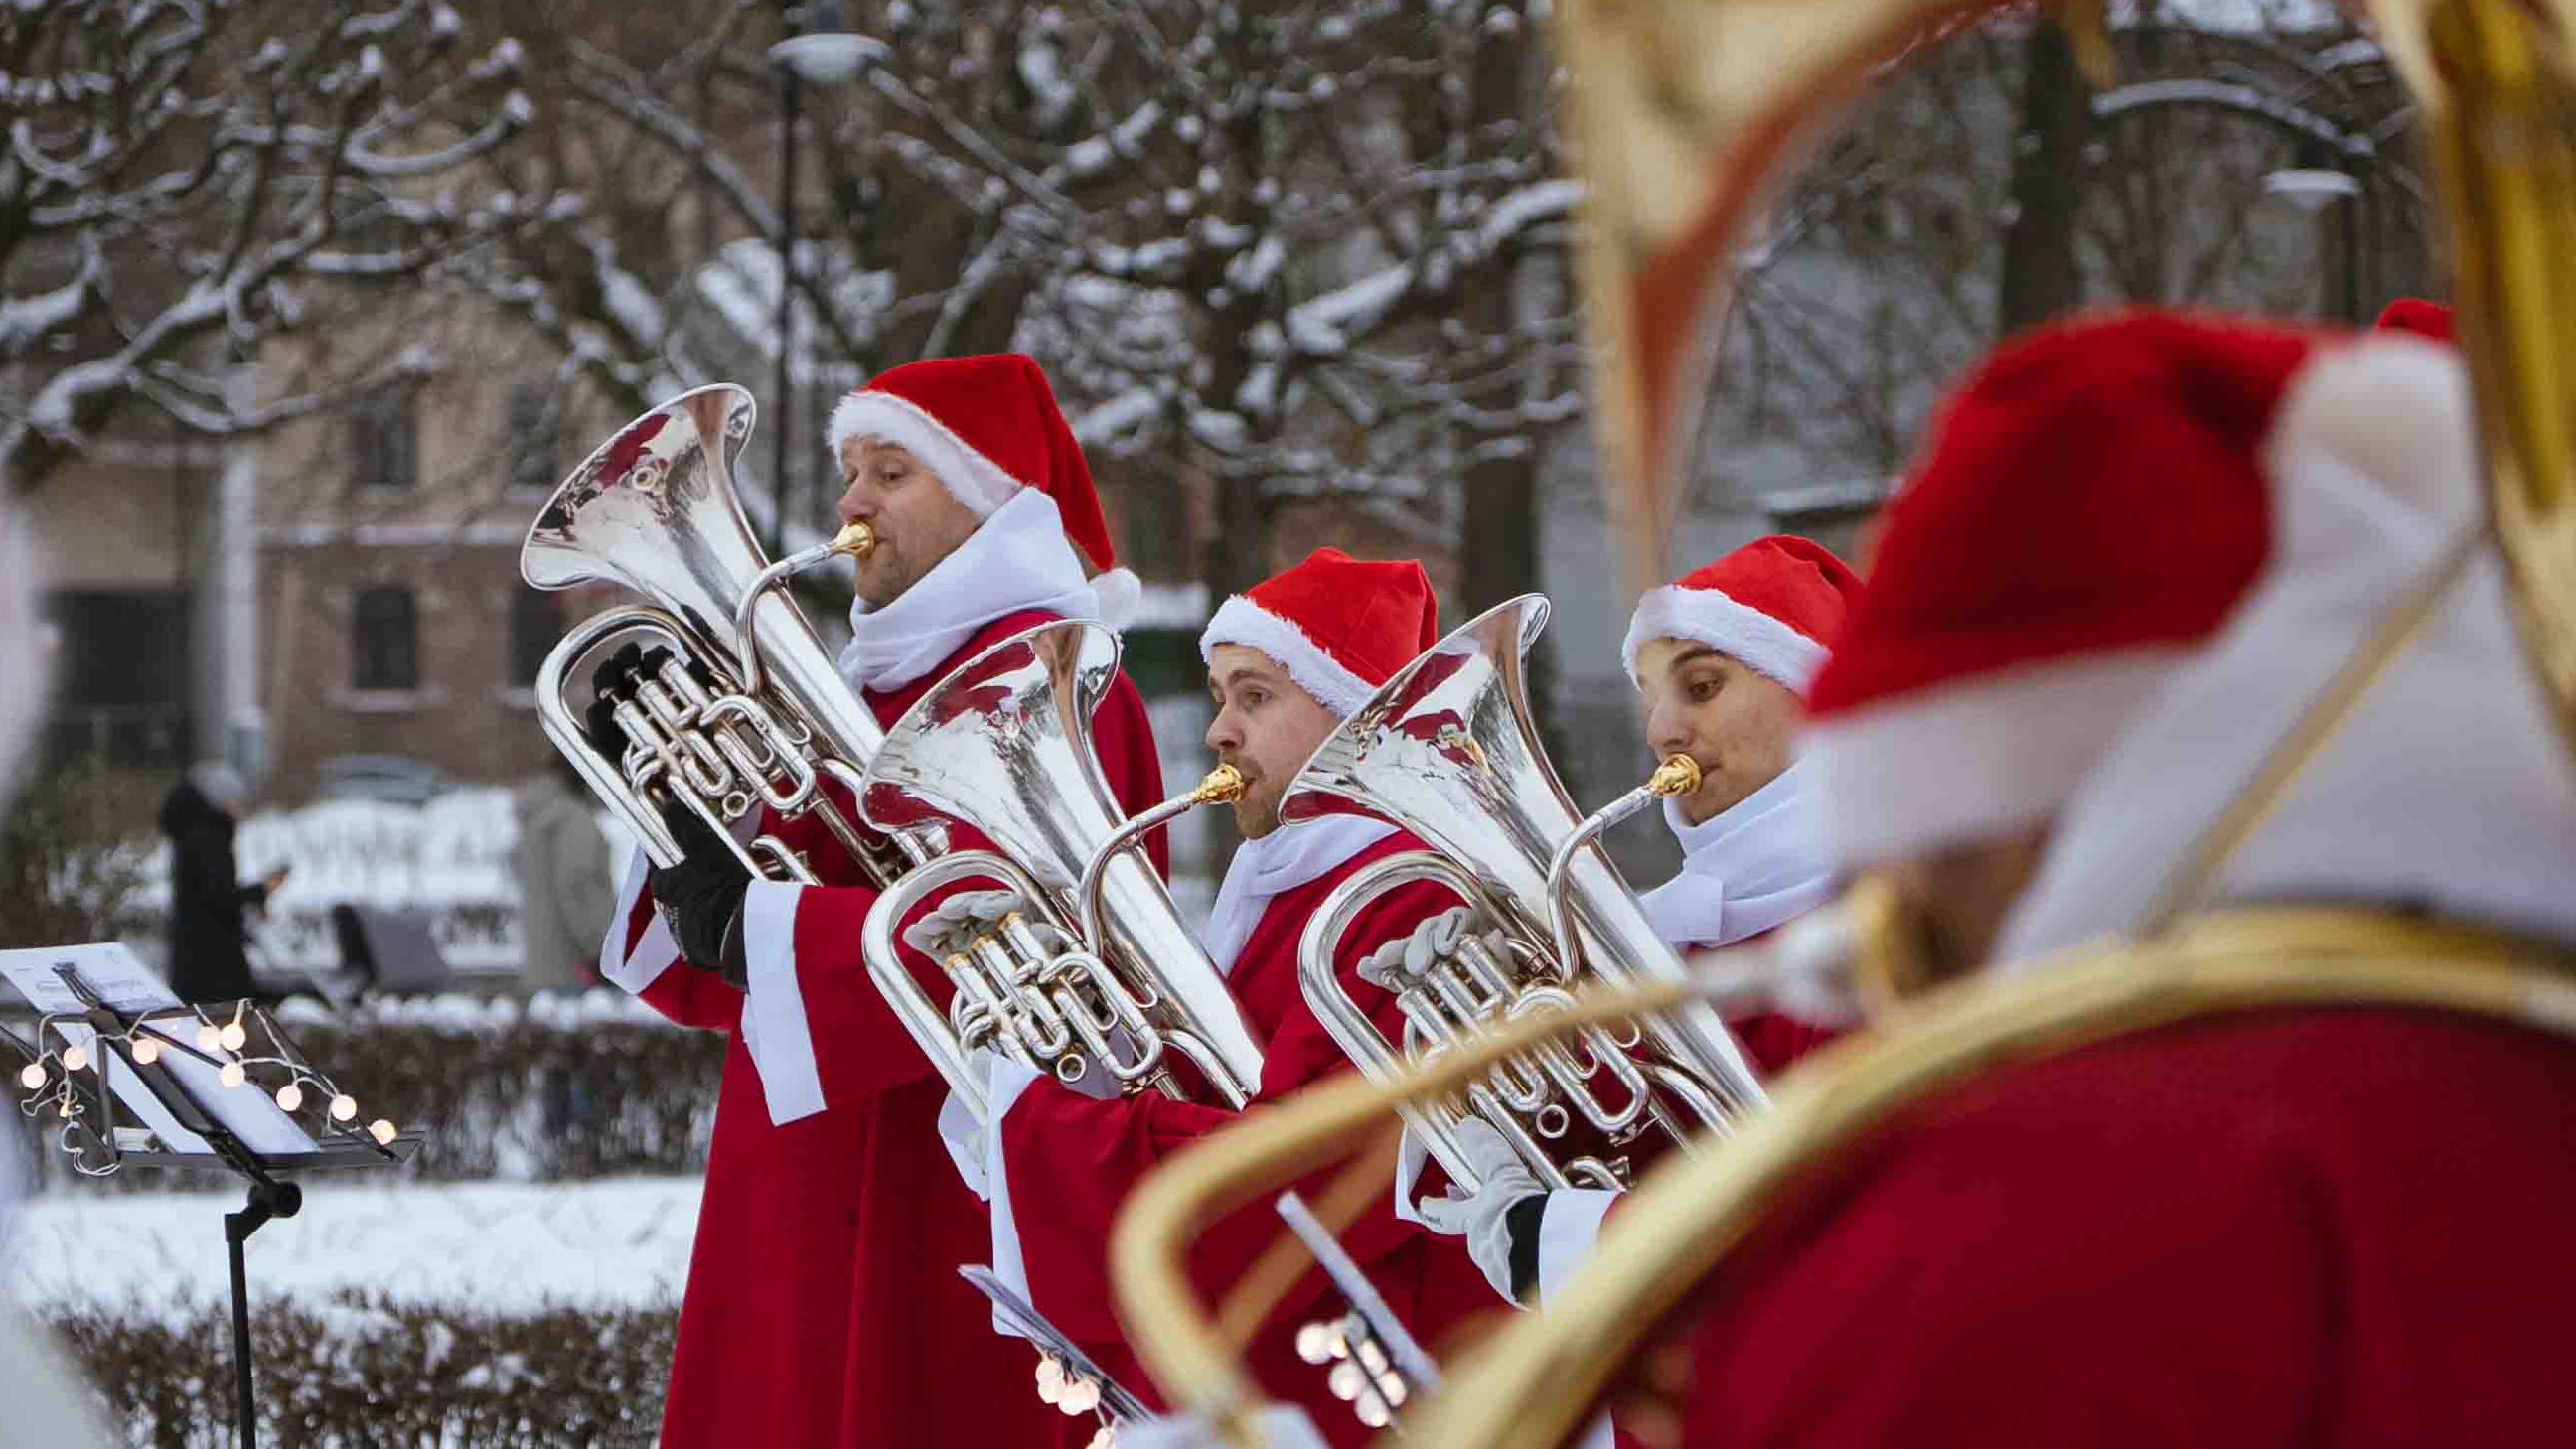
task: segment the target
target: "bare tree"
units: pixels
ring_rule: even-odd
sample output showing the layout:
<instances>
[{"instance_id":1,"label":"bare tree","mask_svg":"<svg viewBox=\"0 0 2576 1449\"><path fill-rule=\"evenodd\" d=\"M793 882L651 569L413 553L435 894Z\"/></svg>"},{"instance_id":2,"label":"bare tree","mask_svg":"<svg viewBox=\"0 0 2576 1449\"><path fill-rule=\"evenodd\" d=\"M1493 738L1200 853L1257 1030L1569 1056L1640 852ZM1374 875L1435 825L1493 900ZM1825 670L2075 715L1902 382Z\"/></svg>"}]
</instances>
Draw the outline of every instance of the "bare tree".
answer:
<instances>
[{"instance_id":1,"label":"bare tree","mask_svg":"<svg viewBox=\"0 0 2576 1449\"><path fill-rule=\"evenodd\" d=\"M1495 53L1526 51L1535 27L1521 0L1425 7L1388 0L1253 7L1222 0L1095 0L1077 7L1023 3L941 11L896 4L882 14L896 58L871 79L833 154L892 157L972 210L960 247L968 268L924 344L937 351L985 297L1008 297L1021 340L1047 360L1084 408L1085 441L1111 450L1177 453L1215 481L1217 531L1204 572L1217 589L1242 588L1269 566L1266 519L1282 498L1329 491L1396 503L1410 527L1446 503L1461 472L1576 414L1569 366L1578 348L1569 310L1537 317L1483 304L1506 291L1526 249L1564 219L1578 189L1560 177L1542 67Z\"/></svg>"},{"instance_id":2,"label":"bare tree","mask_svg":"<svg viewBox=\"0 0 2576 1449\"><path fill-rule=\"evenodd\" d=\"M532 114L516 83L523 53L514 39L471 36L455 9L421 0L321 8L285 0L58 0L0 9L0 77L14 122L0 164L0 474L13 490L30 490L139 404L195 434L230 437L319 411L405 365L381 356L284 393L241 386L242 368L269 341L305 327L312 296L394 292L524 224L457 189L469 165L504 148Z\"/></svg>"}]
</instances>

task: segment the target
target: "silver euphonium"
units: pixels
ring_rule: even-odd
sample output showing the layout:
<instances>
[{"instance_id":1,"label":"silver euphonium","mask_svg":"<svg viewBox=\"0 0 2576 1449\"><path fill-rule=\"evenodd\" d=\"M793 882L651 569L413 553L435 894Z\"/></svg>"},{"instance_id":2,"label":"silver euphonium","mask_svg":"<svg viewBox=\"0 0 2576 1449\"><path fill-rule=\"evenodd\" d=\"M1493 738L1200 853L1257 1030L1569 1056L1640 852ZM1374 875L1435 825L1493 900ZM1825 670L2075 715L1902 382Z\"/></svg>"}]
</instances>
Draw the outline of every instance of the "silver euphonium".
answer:
<instances>
[{"instance_id":1,"label":"silver euphonium","mask_svg":"<svg viewBox=\"0 0 2576 1449\"><path fill-rule=\"evenodd\" d=\"M738 501L730 463L752 431L757 405L739 386L721 384L694 389L638 417L591 454L558 487L529 531L520 559L524 581L543 591L613 580L652 602L604 610L575 628L548 654L535 685L541 722L549 738L660 866L675 866L683 855L655 802L675 802L709 824L756 876L808 885L817 879L810 866L773 835L737 843L731 825L764 804L788 819L812 813L880 886L936 851L936 836L900 836L890 845L868 840L818 786L827 775L854 789L885 734L779 582L841 553L865 554L875 543L863 524L775 565L766 564ZM631 641L670 648L672 659L628 687L614 709L629 745L614 766L591 748L567 687L588 679L602 652Z\"/></svg>"},{"instance_id":2,"label":"silver euphonium","mask_svg":"<svg viewBox=\"0 0 2576 1449\"><path fill-rule=\"evenodd\" d=\"M1396 675L1322 745L1282 794L1284 823L1354 812L1394 822L1431 848L1387 857L1351 875L1320 903L1300 942L1300 984L1309 1007L1370 1080L1382 1083L1504 1023L1560 1009L1587 975L1617 982L1688 974L1596 840L1601 830L1658 797L1697 788L1696 769L1680 758L1593 817L1579 815L1545 756L1527 700L1523 657L1546 623L1548 601L1533 593L1500 605L1453 632ZM1682 1145L1767 1102L1755 1073L1712 1007L1696 1003L1616 1030L1588 1029L1514 1059L1446 1105L1401 1109L1407 1124L1452 1177L1472 1189L1481 1182L1452 1130L1465 1112L1484 1119L1551 1186L1622 1186L1629 1166L1617 1149L1655 1131ZM1404 1042L1391 1044L1342 987L1334 962L1344 932L1382 894L1424 880L1459 893L1477 918L1449 952L1403 980ZM1614 1155L1574 1150L1578 1122Z\"/></svg>"},{"instance_id":3,"label":"silver euphonium","mask_svg":"<svg viewBox=\"0 0 2576 1449\"><path fill-rule=\"evenodd\" d=\"M890 731L867 771L858 806L871 825L898 832L944 816L972 823L997 849L954 853L909 875L879 899L863 925L863 949L872 978L961 1100L982 1120L988 1105L966 1059L981 1046L1074 1084L1097 1068L1121 1095L1153 1088L1184 1097L1170 1054L1185 1056L1220 1101L1239 1109L1258 1090L1262 1047L1221 974L1200 946L1137 842L1146 831L1194 805L1232 798L1243 782L1230 768L1219 769L1189 793L1128 820L1097 762L1090 721L1118 672L1117 634L1096 622L1060 621L1019 633L981 652L922 697ZM1017 899L1007 914L962 935L938 962L955 990L942 1012L896 952L901 925L937 890L976 878L1002 881Z\"/></svg>"},{"instance_id":4,"label":"silver euphonium","mask_svg":"<svg viewBox=\"0 0 2576 1449\"><path fill-rule=\"evenodd\" d=\"M831 542L766 566L737 500L730 462L751 433L756 407L743 388L722 384L693 390L637 418L583 462L552 496L523 545L522 577L541 590L614 580L653 602L607 610L574 629L550 654L538 676L539 714L549 737L664 867L682 859L657 803L671 800L707 822L756 876L811 885L816 873L775 835L737 843L730 826L764 804L790 819L812 812L882 890L863 943L872 978L941 1072L980 1113L981 1090L964 1077L965 1054L986 1045L1074 1080L1095 1060L1126 1090L1178 1089L1165 1061L1167 1046L1191 1058L1221 1098L1239 1105L1259 1083L1260 1047L1150 866L1125 846L1161 817L1124 822L1091 748L1090 716L1117 669L1116 637L1097 625L1064 622L1024 632L985 650L933 689L890 731L881 727L779 583L834 556L871 551L874 534L854 523ZM1001 881L1025 906L972 945L951 1013L939 1012L894 952L895 931L933 889L978 877ZM623 692L614 709L629 746L615 766L597 756L567 690L604 651L632 639L668 646L674 657ZM943 814L980 830L1000 851L948 852ZM884 843L863 833L819 786L826 776L846 786Z\"/></svg>"}]
</instances>

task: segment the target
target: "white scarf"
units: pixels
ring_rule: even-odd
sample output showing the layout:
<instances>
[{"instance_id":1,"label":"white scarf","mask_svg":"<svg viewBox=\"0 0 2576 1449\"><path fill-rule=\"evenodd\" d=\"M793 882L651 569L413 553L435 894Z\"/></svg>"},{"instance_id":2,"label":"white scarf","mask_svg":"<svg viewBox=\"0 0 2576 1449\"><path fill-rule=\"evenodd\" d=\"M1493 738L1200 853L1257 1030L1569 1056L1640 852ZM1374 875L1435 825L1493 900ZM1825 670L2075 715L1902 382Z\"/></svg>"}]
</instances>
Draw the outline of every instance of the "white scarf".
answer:
<instances>
[{"instance_id":1,"label":"white scarf","mask_svg":"<svg viewBox=\"0 0 2576 1449\"><path fill-rule=\"evenodd\" d=\"M1641 904L1660 937L1677 948L1726 946L1762 933L1823 903L1830 895L1832 878L1805 783L1808 762L1797 761L1748 797L1700 825L1688 824L1674 799L1663 801L1665 821L1683 848L1685 861L1678 876L1641 896Z\"/></svg>"},{"instance_id":2,"label":"white scarf","mask_svg":"<svg viewBox=\"0 0 2576 1449\"><path fill-rule=\"evenodd\" d=\"M1023 488L990 516L968 539L892 602L880 608L855 600L850 618L854 636L838 657L839 672L856 690L894 692L936 670L978 632L999 618L1022 611L1042 611L1073 619L1100 618L1100 602L1067 538L1055 500L1035 488Z\"/></svg>"},{"instance_id":3,"label":"white scarf","mask_svg":"<svg viewBox=\"0 0 2576 1449\"><path fill-rule=\"evenodd\" d=\"M1356 815L1333 815L1290 826L1285 824L1257 840L1244 841L1234 853L1213 906L1205 935L1209 955L1221 972L1229 974L1272 898L1314 881L1397 831L1383 821Z\"/></svg>"}]
</instances>

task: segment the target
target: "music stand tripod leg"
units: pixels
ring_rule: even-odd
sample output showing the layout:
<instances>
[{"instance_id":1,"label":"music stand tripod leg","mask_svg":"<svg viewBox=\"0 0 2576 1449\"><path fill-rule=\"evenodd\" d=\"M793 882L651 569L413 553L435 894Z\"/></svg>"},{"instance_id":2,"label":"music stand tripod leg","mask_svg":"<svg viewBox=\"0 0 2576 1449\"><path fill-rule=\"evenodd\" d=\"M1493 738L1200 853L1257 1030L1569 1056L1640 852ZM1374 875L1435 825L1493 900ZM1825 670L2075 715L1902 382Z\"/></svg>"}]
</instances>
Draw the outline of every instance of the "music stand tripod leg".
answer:
<instances>
[{"instance_id":1,"label":"music stand tripod leg","mask_svg":"<svg viewBox=\"0 0 2576 1449\"><path fill-rule=\"evenodd\" d=\"M257 1441L244 1248L247 1239L270 1219L293 1217L301 1208L301 1190L296 1184L257 1176L252 1180L245 1208L225 1215L225 1234L229 1251L234 1339L237 1410L237 1443L241 1449L253 1449Z\"/></svg>"}]
</instances>

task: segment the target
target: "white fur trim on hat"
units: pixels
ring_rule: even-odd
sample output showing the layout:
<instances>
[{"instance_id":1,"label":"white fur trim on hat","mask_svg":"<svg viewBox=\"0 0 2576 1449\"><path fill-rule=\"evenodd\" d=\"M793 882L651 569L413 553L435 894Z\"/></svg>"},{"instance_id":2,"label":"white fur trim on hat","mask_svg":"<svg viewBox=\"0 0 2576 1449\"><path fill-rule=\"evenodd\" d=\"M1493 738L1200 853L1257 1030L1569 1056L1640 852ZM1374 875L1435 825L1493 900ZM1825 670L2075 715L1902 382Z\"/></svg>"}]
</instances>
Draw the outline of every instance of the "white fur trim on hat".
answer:
<instances>
[{"instance_id":1,"label":"white fur trim on hat","mask_svg":"<svg viewBox=\"0 0 2576 1449\"><path fill-rule=\"evenodd\" d=\"M905 399L878 389L861 389L842 398L830 416L826 448L835 460L851 437L875 436L908 449L943 482L949 491L981 518L990 516L1025 486L933 415Z\"/></svg>"},{"instance_id":2,"label":"white fur trim on hat","mask_svg":"<svg viewBox=\"0 0 2576 1449\"><path fill-rule=\"evenodd\" d=\"M1998 671L1910 694L1808 726L1798 741L1798 757L1813 762L1812 781L1827 859L1839 870L1859 869L2036 821L2060 811L2117 738L2193 651L2184 647L2151 645Z\"/></svg>"},{"instance_id":3,"label":"white fur trim on hat","mask_svg":"<svg viewBox=\"0 0 2576 1449\"><path fill-rule=\"evenodd\" d=\"M2389 517L2390 527L2421 529L2428 518L2444 532L2470 520L2479 510L2474 457L2465 458L2457 420L2471 411L2469 374L2463 357L2451 346L2407 334L2378 333L2323 352L2300 370L2282 401L2263 450L2266 472L2277 481L2303 460L2320 454L2338 461L2407 506ZM2299 494L2276 483L2273 494L2294 506Z\"/></svg>"},{"instance_id":4,"label":"white fur trim on hat","mask_svg":"<svg viewBox=\"0 0 2576 1449\"><path fill-rule=\"evenodd\" d=\"M1134 572L1118 566L1093 576L1089 582L1097 601L1098 619L1121 633L1137 616L1142 600L1143 582Z\"/></svg>"},{"instance_id":5,"label":"white fur trim on hat","mask_svg":"<svg viewBox=\"0 0 2576 1449\"><path fill-rule=\"evenodd\" d=\"M1823 645L1781 621L1713 589L1688 589L1669 584L1649 591L1639 600L1623 645L1623 659L1634 677L1643 645L1651 639L1669 637L1691 640L1713 647L1741 664L1803 695L1827 656Z\"/></svg>"},{"instance_id":6,"label":"white fur trim on hat","mask_svg":"<svg viewBox=\"0 0 2576 1449\"><path fill-rule=\"evenodd\" d=\"M1215 613L1200 640L1203 661L1208 661L1217 645L1240 645L1261 651L1287 670L1292 680L1336 716L1348 716L1362 707L1378 690L1332 656L1293 620L1269 611L1242 594L1229 597Z\"/></svg>"}]
</instances>

